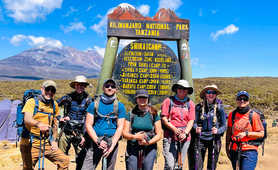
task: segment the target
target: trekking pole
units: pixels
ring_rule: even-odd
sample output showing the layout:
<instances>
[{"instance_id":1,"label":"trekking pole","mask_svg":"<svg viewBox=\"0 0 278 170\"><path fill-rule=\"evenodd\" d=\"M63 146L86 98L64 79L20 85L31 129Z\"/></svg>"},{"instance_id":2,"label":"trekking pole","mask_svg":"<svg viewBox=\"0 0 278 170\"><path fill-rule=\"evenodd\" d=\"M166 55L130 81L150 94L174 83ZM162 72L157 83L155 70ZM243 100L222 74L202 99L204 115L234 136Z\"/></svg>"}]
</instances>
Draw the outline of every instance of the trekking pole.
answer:
<instances>
[{"instance_id":1,"label":"trekking pole","mask_svg":"<svg viewBox=\"0 0 278 170\"><path fill-rule=\"evenodd\" d=\"M43 134L43 150L42 154L43 152L42 157L42 166L41 170L44 170L44 164L45 152L45 148L46 138Z\"/></svg>"},{"instance_id":2,"label":"trekking pole","mask_svg":"<svg viewBox=\"0 0 278 170\"><path fill-rule=\"evenodd\" d=\"M195 159L195 170L198 170L199 168L199 160L200 154L199 149L200 143L201 131L197 136L197 142L195 142L195 150L196 154ZM202 126L202 122L200 121L198 121L197 126L197 127L201 127Z\"/></svg>"},{"instance_id":3,"label":"trekking pole","mask_svg":"<svg viewBox=\"0 0 278 170\"><path fill-rule=\"evenodd\" d=\"M215 156L215 136L214 134L212 135L213 137L212 141L213 139L212 144L212 164L211 167L212 165L212 170L214 170L216 166L215 163L216 165ZM216 123L214 121L213 123L213 127L216 127Z\"/></svg>"},{"instance_id":4,"label":"trekking pole","mask_svg":"<svg viewBox=\"0 0 278 170\"><path fill-rule=\"evenodd\" d=\"M143 170L143 148L139 146L140 147L138 153L138 170Z\"/></svg>"},{"instance_id":5,"label":"trekking pole","mask_svg":"<svg viewBox=\"0 0 278 170\"><path fill-rule=\"evenodd\" d=\"M240 170L240 165L241 151L241 145L239 141L239 137L236 137L237 151L237 157L236 166L236 170Z\"/></svg>"},{"instance_id":6,"label":"trekking pole","mask_svg":"<svg viewBox=\"0 0 278 170\"><path fill-rule=\"evenodd\" d=\"M40 170L41 166L40 168L41 164L40 166L41 162L41 146L42 138L42 134L40 131L40 138L39 136L40 141L39 152L38 163L39 161L38 166L38 170Z\"/></svg>"},{"instance_id":7,"label":"trekking pole","mask_svg":"<svg viewBox=\"0 0 278 170\"><path fill-rule=\"evenodd\" d=\"M104 157L102 159L102 170L107 170L107 159L108 158ZM110 148L112 144L112 140L110 139L108 138L110 137L104 136L102 140L106 141L107 142L108 148Z\"/></svg>"},{"instance_id":8,"label":"trekking pole","mask_svg":"<svg viewBox=\"0 0 278 170\"><path fill-rule=\"evenodd\" d=\"M177 141L177 145L178 155L178 163L177 170L182 170L183 165L182 162L181 149L181 145L182 145L180 141Z\"/></svg>"}]
</instances>

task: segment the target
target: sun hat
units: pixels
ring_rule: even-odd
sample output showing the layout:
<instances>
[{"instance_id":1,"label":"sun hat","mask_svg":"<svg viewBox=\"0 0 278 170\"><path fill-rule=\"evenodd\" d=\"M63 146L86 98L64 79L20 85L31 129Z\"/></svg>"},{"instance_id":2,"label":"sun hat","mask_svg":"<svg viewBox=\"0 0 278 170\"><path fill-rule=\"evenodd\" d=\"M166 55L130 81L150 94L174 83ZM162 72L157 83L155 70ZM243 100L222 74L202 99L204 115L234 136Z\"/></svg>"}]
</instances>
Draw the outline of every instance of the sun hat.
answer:
<instances>
[{"instance_id":1,"label":"sun hat","mask_svg":"<svg viewBox=\"0 0 278 170\"><path fill-rule=\"evenodd\" d=\"M188 90L188 94L192 94L193 92L193 88L190 86L188 81L186 80L178 80L178 82L174 84L173 83L172 90L173 92L177 92L177 88L180 86L187 89Z\"/></svg>"},{"instance_id":2,"label":"sun hat","mask_svg":"<svg viewBox=\"0 0 278 170\"><path fill-rule=\"evenodd\" d=\"M140 90L136 90L136 93L135 98L142 97L150 98L149 97L148 91L143 89L138 89Z\"/></svg>"},{"instance_id":3,"label":"sun hat","mask_svg":"<svg viewBox=\"0 0 278 170\"><path fill-rule=\"evenodd\" d=\"M204 98L205 96L206 91L208 90L212 90L216 91L216 95L222 94L221 93L218 88L215 84L211 84L213 85L208 85L204 87L200 93L200 98Z\"/></svg>"},{"instance_id":4,"label":"sun hat","mask_svg":"<svg viewBox=\"0 0 278 170\"><path fill-rule=\"evenodd\" d=\"M249 100L249 95L247 91L239 91L236 96L236 98L240 97L241 96L246 96Z\"/></svg>"},{"instance_id":5,"label":"sun hat","mask_svg":"<svg viewBox=\"0 0 278 170\"><path fill-rule=\"evenodd\" d=\"M75 83L79 83L84 84L87 86L90 84L87 82L87 78L86 77L82 75L79 75L75 77L75 80L70 83L70 87L75 88Z\"/></svg>"},{"instance_id":6,"label":"sun hat","mask_svg":"<svg viewBox=\"0 0 278 170\"><path fill-rule=\"evenodd\" d=\"M56 90L57 88L57 87L56 83L52 80L47 80L43 82L42 87L46 88L51 86L55 88Z\"/></svg>"}]
</instances>

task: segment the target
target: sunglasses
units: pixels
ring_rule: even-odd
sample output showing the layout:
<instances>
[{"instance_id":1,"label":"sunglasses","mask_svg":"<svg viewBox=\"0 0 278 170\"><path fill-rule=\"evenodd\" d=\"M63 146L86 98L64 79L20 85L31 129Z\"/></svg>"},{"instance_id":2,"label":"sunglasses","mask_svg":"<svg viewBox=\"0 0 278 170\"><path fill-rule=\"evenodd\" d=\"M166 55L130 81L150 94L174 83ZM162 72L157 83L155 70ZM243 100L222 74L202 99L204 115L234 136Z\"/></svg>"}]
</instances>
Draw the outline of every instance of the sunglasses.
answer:
<instances>
[{"instance_id":1,"label":"sunglasses","mask_svg":"<svg viewBox=\"0 0 278 170\"><path fill-rule=\"evenodd\" d=\"M245 101L248 101L249 100L248 97L244 96L239 97L236 99L239 101L243 101L241 100Z\"/></svg>"},{"instance_id":2,"label":"sunglasses","mask_svg":"<svg viewBox=\"0 0 278 170\"><path fill-rule=\"evenodd\" d=\"M208 90L207 89L206 94L217 94L217 92L213 90Z\"/></svg>"},{"instance_id":3,"label":"sunglasses","mask_svg":"<svg viewBox=\"0 0 278 170\"><path fill-rule=\"evenodd\" d=\"M54 95L56 93L56 89L54 87L50 86L48 87L47 88L46 86L45 91L49 92L50 90Z\"/></svg>"},{"instance_id":4,"label":"sunglasses","mask_svg":"<svg viewBox=\"0 0 278 170\"><path fill-rule=\"evenodd\" d=\"M107 84L103 86L106 88L112 87L110 88L115 89L116 89L116 86L115 85Z\"/></svg>"}]
</instances>

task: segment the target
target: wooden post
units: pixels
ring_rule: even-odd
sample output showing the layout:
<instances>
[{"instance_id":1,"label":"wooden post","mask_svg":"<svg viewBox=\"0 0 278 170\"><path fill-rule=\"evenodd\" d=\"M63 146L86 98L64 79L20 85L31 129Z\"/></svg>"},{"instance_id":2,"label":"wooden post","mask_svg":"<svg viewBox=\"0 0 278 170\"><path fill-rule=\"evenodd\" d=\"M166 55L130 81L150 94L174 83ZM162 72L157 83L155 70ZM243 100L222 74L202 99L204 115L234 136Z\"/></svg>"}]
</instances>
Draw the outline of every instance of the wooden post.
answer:
<instances>
[{"instance_id":1,"label":"wooden post","mask_svg":"<svg viewBox=\"0 0 278 170\"><path fill-rule=\"evenodd\" d=\"M190 57L189 47L188 45L188 41L186 39L183 39L179 40L177 44L178 44L178 52L179 58L181 69L181 79L186 79L193 88L192 71ZM194 91L192 95L191 94L191 98L194 102L195 100Z\"/></svg>"},{"instance_id":2,"label":"wooden post","mask_svg":"<svg viewBox=\"0 0 278 170\"><path fill-rule=\"evenodd\" d=\"M116 37L109 37L109 39L108 39L105 51L103 63L101 69L100 77L98 83L96 94L97 95L98 95L102 94L103 90L102 91L103 82L107 79L112 78L112 75L114 67L116 57L119 43L119 39Z\"/></svg>"}]
</instances>

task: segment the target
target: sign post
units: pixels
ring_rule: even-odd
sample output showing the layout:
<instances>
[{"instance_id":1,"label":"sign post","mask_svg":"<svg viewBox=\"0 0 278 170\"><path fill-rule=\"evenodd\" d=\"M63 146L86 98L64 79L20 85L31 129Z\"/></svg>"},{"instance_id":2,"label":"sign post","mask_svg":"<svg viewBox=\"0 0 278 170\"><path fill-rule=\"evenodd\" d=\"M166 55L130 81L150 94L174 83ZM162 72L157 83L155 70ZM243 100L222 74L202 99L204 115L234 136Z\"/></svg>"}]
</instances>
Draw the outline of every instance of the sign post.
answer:
<instances>
[{"instance_id":1,"label":"sign post","mask_svg":"<svg viewBox=\"0 0 278 170\"><path fill-rule=\"evenodd\" d=\"M102 94L102 85L105 79L112 78L112 76L119 84L120 90L126 95L133 99L136 89L146 89L153 99L152 103L156 104L171 94L171 87L174 82L180 79L185 79L193 86L191 65L190 60L189 46L188 42L189 38L189 20L178 18L172 10L160 9L153 18L142 16L133 6L124 4L117 7L113 12L108 15L107 33L108 39L99 81L97 89L97 95ZM117 57L118 44L120 39L139 39L136 41L131 43L122 50ZM168 46L160 41L176 41L178 49L178 58L175 54ZM194 99L194 95L190 97Z\"/></svg>"}]
</instances>

